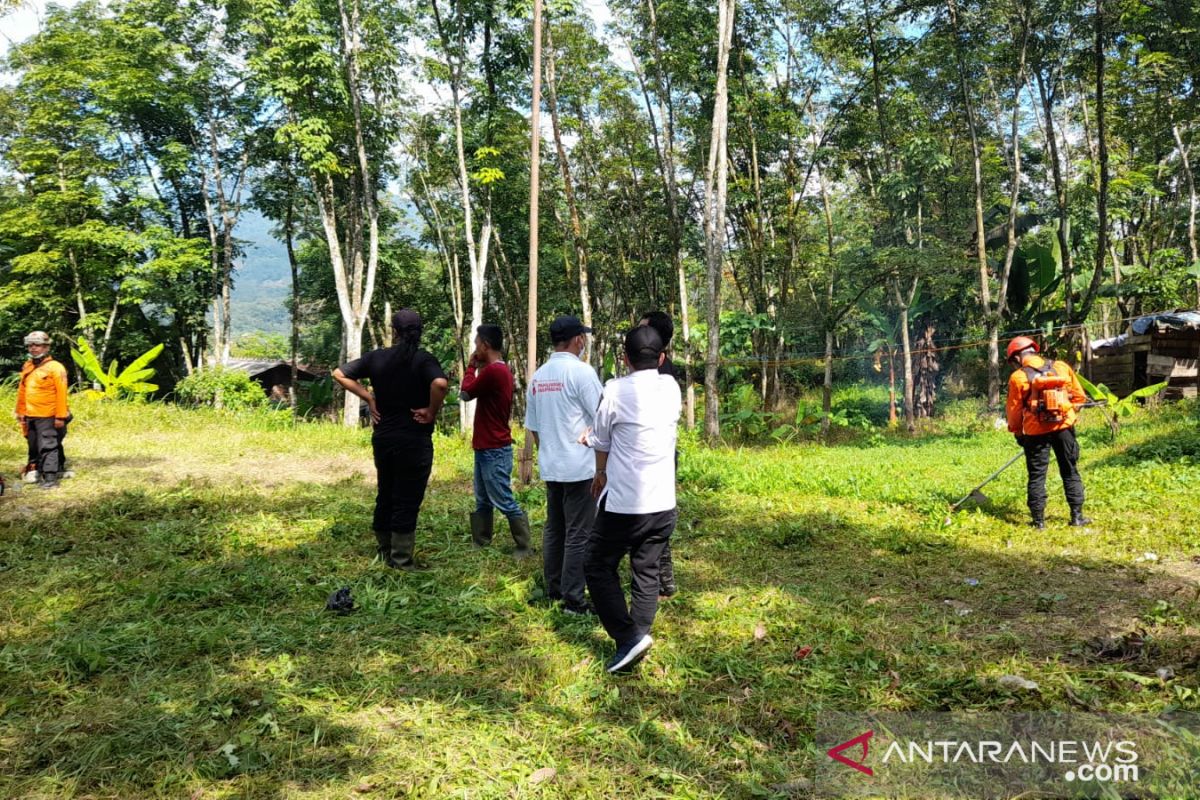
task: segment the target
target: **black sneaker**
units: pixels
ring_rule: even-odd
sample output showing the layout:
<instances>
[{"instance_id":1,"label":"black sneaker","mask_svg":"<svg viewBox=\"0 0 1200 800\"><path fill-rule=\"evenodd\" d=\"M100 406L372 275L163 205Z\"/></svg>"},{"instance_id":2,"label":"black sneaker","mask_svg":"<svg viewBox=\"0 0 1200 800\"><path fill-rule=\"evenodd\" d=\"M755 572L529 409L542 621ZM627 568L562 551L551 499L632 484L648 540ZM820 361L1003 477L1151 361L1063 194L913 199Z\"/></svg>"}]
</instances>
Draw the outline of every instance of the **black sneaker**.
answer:
<instances>
[{"instance_id":1,"label":"black sneaker","mask_svg":"<svg viewBox=\"0 0 1200 800\"><path fill-rule=\"evenodd\" d=\"M570 603L564 602L561 606L562 611L567 615L576 616L594 616L596 612L592 606L586 602L578 605Z\"/></svg>"},{"instance_id":2,"label":"black sneaker","mask_svg":"<svg viewBox=\"0 0 1200 800\"><path fill-rule=\"evenodd\" d=\"M1085 527L1092 524L1092 519L1083 516L1082 512L1077 512L1072 514L1069 525L1075 527Z\"/></svg>"},{"instance_id":3,"label":"black sneaker","mask_svg":"<svg viewBox=\"0 0 1200 800\"><path fill-rule=\"evenodd\" d=\"M653 640L650 635L646 634L619 647L615 655L605 666L606 671L611 674L629 670L641 660L652 646Z\"/></svg>"},{"instance_id":4,"label":"black sneaker","mask_svg":"<svg viewBox=\"0 0 1200 800\"><path fill-rule=\"evenodd\" d=\"M546 595L542 594L528 599L528 605L536 607L550 607L558 605L562 600L561 596Z\"/></svg>"}]
</instances>

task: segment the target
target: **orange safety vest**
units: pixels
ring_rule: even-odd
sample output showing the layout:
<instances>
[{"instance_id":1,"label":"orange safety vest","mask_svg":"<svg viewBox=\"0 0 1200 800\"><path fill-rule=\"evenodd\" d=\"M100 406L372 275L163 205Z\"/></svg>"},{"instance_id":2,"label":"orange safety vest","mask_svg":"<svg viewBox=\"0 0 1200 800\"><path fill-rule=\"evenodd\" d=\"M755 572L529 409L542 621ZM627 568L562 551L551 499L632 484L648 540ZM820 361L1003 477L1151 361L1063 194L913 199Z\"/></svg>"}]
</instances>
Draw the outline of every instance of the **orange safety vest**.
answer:
<instances>
[{"instance_id":1,"label":"orange safety vest","mask_svg":"<svg viewBox=\"0 0 1200 800\"><path fill-rule=\"evenodd\" d=\"M1050 361L1038 355L1029 355L1024 358L1021 368L1013 372L1009 380L1006 408L1008 430L1015 435L1041 435L1073 427L1077 420L1076 407L1086 403L1088 398L1072 368L1062 361ZM1058 412L1045 407L1055 405L1059 391L1066 395L1066 402ZM1042 384L1054 388L1041 389Z\"/></svg>"},{"instance_id":2,"label":"orange safety vest","mask_svg":"<svg viewBox=\"0 0 1200 800\"><path fill-rule=\"evenodd\" d=\"M67 373L62 364L48 356L37 366L31 361L26 361L21 370L16 407L16 415L34 418L50 418L67 419L69 415L67 399Z\"/></svg>"}]
</instances>

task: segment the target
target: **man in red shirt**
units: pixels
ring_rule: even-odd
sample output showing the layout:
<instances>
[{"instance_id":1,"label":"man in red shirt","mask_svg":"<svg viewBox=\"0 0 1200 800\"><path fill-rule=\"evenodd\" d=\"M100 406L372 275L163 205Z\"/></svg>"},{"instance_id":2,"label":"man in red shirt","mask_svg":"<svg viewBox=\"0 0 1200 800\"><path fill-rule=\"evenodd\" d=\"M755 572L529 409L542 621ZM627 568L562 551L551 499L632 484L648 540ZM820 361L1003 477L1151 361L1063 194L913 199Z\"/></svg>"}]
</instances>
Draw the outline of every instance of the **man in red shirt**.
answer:
<instances>
[{"instance_id":1,"label":"man in red shirt","mask_svg":"<svg viewBox=\"0 0 1200 800\"><path fill-rule=\"evenodd\" d=\"M461 385L462 400L476 400L472 441L474 452L474 487L477 508L470 518L472 541L477 548L489 545L493 535L493 510L498 509L507 519L516 547L514 554L518 559L531 556L529 519L514 498L511 487L513 460L510 421L514 388L513 375L502 354L502 331L498 325L484 324L477 328L475 347Z\"/></svg>"}]
</instances>

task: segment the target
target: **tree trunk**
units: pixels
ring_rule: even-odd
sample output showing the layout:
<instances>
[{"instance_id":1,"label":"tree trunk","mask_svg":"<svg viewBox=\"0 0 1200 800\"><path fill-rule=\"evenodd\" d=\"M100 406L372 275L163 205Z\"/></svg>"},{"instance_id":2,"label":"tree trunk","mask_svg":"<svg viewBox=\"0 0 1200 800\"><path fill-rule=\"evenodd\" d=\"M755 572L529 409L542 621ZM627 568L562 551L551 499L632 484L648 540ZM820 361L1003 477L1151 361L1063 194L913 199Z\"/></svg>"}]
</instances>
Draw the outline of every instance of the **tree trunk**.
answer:
<instances>
[{"instance_id":1,"label":"tree trunk","mask_svg":"<svg viewBox=\"0 0 1200 800\"><path fill-rule=\"evenodd\" d=\"M895 357L894 348L889 345L887 349L889 376L889 427L894 427L897 423L896 401L895 378Z\"/></svg>"},{"instance_id":2,"label":"tree trunk","mask_svg":"<svg viewBox=\"0 0 1200 800\"><path fill-rule=\"evenodd\" d=\"M1172 122L1172 133L1181 157L1181 162L1189 192L1189 208L1187 232L1192 269L1200 270L1200 251L1197 239L1197 219L1198 199L1195 179L1189 157L1189 148L1184 144L1178 123ZM1200 274L1196 275L1197 308L1200 309Z\"/></svg>"},{"instance_id":3,"label":"tree trunk","mask_svg":"<svg viewBox=\"0 0 1200 800\"><path fill-rule=\"evenodd\" d=\"M1025 84L1025 68L1028 39L1028 20L1023 8L1021 14L1021 40L1016 74L1013 82L1014 94L1011 124L1011 148L1010 205L1006 230L1006 246L1003 266L999 281L996 315L998 325L1006 311L1009 282L1017 244L1016 227L1017 223L1022 175L1021 166L1020 120L1021 104L1020 97L1022 88Z\"/></svg>"},{"instance_id":4,"label":"tree trunk","mask_svg":"<svg viewBox=\"0 0 1200 800\"><path fill-rule=\"evenodd\" d=\"M925 330L918 344L918 354L915 399L915 415L919 418L929 418L933 415L936 399L936 380L940 367L937 359L934 337L935 329L932 323L926 323Z\"/></svg>"},{"instance_id":5,"label":"tree trunk","mask_svg":"<svg viewBox=\"0 0 1200 800\"><path fill-rule=\"evenodd\" d=\"M915 277L906 295L901 293L898 281L892 283L894 299L900 311L900 324L902 359L902 370L904 386L903 393L903 404L906 428L910 433L915 431L915 390L913 378L913 362L911 340L909 325L909 310L917 290L919 278Z\"/></svg>"},{"instance_id":6,"label":"tree trunk","mask_svg":"<svg viewBox=\"0 0 1200 800\"><path fill-rule=\"evenodd\" d=\"M727 73L734 21L735 0L718 0L718 60L704 214L706 241L708 320L708 337L705 370L705 436L711 442L716 442L720 437L718 385L720 292L725 242L725 212L728 177L727 142L728 120L728 96Z\"/></svg>"},{"instance_id":7,"label":"tree trunk","mask_svg":"<svg viewBox=\"0 0 1200 800\"><path fill-rule=\"evenodd\" d=\"M1096 203L1097 215L1097 238L1094 271L1090 284L1081 306L1079 318L1086 319L1100 287L1108 254L1108 224L1109 158L1107 138L1107 118L1104 95L1105 83L1105 16L1103 0L1097 0L1095 12L1095 30L1093 54L1096 77L1095 95L1096 109L1098 188Z\"/></svg>"},{"instance_id":8,"label":"tree trunk","mask_svg":"<svg viewBox=\"0 0 1200 800\"><path fill-rule=\"evenodd\" d=\"M828 278L826 282L824 304L821 315L825 337L824 374L821 430L823 438L827 438L830 427L830 421L832 409L832 370L833 352L836 321L833 311L835 287L835 249L834 232L828 186L824 169L818 169L818 176L826 233L826 243L828 263Z\"/></svg>"},{"instance_id":9,"label":"tree trunk","mask_svg":"<svg viewBox=\"0 0 1200 800\"><path fill-rule=\"evenodd\" d=\"M821 430L823 438L827 438L830 428L832 405L832 399L833 377L832 373L834 344L834 331L827 327L825 334L824 375L822 397L822 415Z\"/></svg>"},{"instance_id":10,"label":"tree trunk","mask_svg":"<svg viewBox=\"0 0 1200 800\"><path fill-rule=\"evenodd\" d=\"M464 219L464 237L468 260L472 293L470 327L463 334L464 352L471 352L476 328L482 324L482 318L488 249L491 233L490 199L478 240L474 236L473 207L470 195L469 177L466 163L462 114L462 63L464 43L459 41L460 53L456 59L452 54L453 48L441 16L437 0L431 0L431 7L441 43L445 51L450 80L459 184L462 198ZM460 421L463 431L472 429L475 401L460 403Z\"/></svg>"},{"instance_id":11,"label":"tree trunk","mask_svg":"<svg viewBox=\"0 0 1200 800\"><path fill-rule=\"evenodd\" d=\"M973 168L977 266L980 284L980 301L988 342L987 391L987 403L990 410L999 407L999 361L998 334L1000 321L998 312L993 306L987 260L982 167L982 149L975 112L967 80L956 0L946 0L954 36L954 45L961 93L971 141Z\"/></svg>"},{"instance_id":12,"label":"tree trunk","mask_svg":"<svg viewBox=\"0 0 1200 800\"><path fill-rule=\"evenodd\" d=\"M114 291L114 296L113 303L101 341L98 352L98 360L101 365L104 364L108 347L111 341L112 334L118 314L119 306L121 295L121 287L119 284Z\"/></svg>"},{"instance_id":13,"label":"tree trunk","mask_svg":"<svg viewBox=\"0 0 1200 800\"><path fill-rule=\"evenodd\" d=\"M1075 324L1072 287L1074 267L1072 253L1069 240L1070 233L1069 210L1066 191L1066 183L1063 177L1053 115L1053 99L1047 88L1041 70L1037 70L1035 74L1045 118L1045 136L1049 150L1059 223L1056 230L1056 236L1059 244L1063 275L1065 311L1065 324L1070 325Z\"/></svg>"},{"instance_id":14,"label":"tree trunk","mask_svg":"<svg viewBox=\"0 0 1200 800\"><path fill-rule=\"evenodd\" d=\"M582 321L585 327L592 327L592 305L589 289L589 265L587 239L581 220L566 150L562 140L561 129L558 107L555 71L556 63L551 27L546 25L546 51L547 103L551 116L553 136L563 184L563 190L570 218L569 234L574 252L577 268ZM535 91L539 81L535 77ZM531 198L532 208L537 206ZM540 6L541 0L534 0ZM535 57L539 53L535 47Z\"/></svg>"},{"instance_id":15,"label":"tree trunk","mask_svg":"<svg viewBox=\"0 0 1200 800\"><path fill-rule=\"evenodd\" d=\"M675 140L674 109L669 78L663 67L664 60L657 28L655 0L646 0L651 27L650 36L655 52L655 75L659 114L663 127L663 142L661 160L667 212L671 227L672 258L678 282L683 358L686 388L685 399L685 423L688 430L695 429L695 382L693 377L692 350L690 322L690 303L687 290L687 279L682 252L683 224L678 208L678 192L675 162Z\"/></svg>"},{"instance_id":16,"label":"tree trunk","mask_svg":"<svg viewBox=\"0 0 1200 800\"><path fill-rule=\"evenodd\" d=\"M362 120L362 91L359 74L358 55L361 45L359 34L359 7L356 1L348 12L344 0L339 0L340 49L344 58L348 93L353 114L355 141L355 168L348 177L351 200L347 207L345 255L338 223L336 208L337 198L331 173L314 178L315 194L334 273L336 293L343 324L344 359L349 362L362 356L362 334L368 317L376 280L379 242L378 212ZM361 401L352 392L345 392L343 399L343 424L351 428L359 425ZM366 214L366 262L362 253L364 210Z\"/></svg>"},{"instance_id":17,"label":"tree trunk","mask_svg":"<svg viewBox=\"0 0 1200 800\"><path fill-rule=\"evenodd\" d=\"M294 206L293 199L289 194L284 221L284 240L291 276L291 305L290 361L289 406L294 410L296 406L296 391L298 378L299 323L300 307L299 264L294 248Z\"/></svg>"}]
</instances>

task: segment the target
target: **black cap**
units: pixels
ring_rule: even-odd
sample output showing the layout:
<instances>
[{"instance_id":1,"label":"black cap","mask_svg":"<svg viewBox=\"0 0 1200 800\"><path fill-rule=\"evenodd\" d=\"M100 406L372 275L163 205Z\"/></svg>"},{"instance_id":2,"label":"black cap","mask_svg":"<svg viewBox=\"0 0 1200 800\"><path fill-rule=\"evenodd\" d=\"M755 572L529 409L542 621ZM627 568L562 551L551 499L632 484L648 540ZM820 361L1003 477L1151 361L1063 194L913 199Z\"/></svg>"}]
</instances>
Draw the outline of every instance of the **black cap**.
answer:
<instances>
[{"instance_id":1,"label":"black cap","mask_svg":"<svg viewBox=\"0 0 1200 800\"><path fill-rule=\"evenodd\" d=\"M579 335L592 333L593 329L584 325L577 317L568 315L556 318L549 327L549 331L552 342L556 343L570 340Z\"/></svg>"},{"instance_id":2,"label":"black cap","mask_svg":"<svg viewBox=\"0 0 1200 800\"><path fill-rule=\"evenodd\" d=\"M626 334L624 342L625 352L635 370L658 367L658 359L665 349L661 336L650 326L636 326Z\"/></svg>"},{"instance_id":3,"label":"black cap","mask_svg":"<svg viewBox=\"0 0 1200 800\"><path fill-rule=\"evenodd\" d=\"M419 329L423 327L422 319L419 313L414 310L407 308L396 311L392 318L392 324L393 328L399 330L415 328Z\"/></svg>"}]
</instances>

